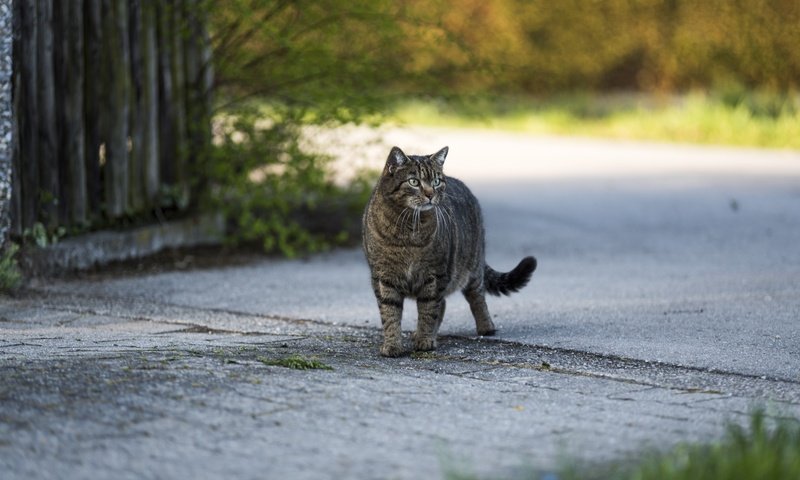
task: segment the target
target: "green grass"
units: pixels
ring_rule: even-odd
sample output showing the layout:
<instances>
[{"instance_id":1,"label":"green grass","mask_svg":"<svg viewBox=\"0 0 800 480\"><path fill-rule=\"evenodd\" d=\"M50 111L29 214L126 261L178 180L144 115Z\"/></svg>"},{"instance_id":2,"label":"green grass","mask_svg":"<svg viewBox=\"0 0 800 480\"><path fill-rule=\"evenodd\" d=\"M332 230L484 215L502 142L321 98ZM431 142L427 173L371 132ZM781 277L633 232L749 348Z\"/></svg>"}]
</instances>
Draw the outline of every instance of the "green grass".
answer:
<instances>
[{"instance_id":1,"label":"green grass","mask_svg":"<svg viewBox=\"0 0 800 480\"><path fill-rule=\"evenodd\" d=\"M765 416L764 411L756 411L751 416L749 425L745 427L730 423L721 441L709 444L682 444L666 452L644 453L634 460L603 465L568 467L556 472L532 473L529 478L537 480L749 480L777 480L800 479L800 421L793 419L776 421ZM478 479L475 475L453 468L448 468L444 476L449 480Z\"/></svg>"},{"instance_id":2,"label":"green grass","mask_svg":"<svg viewBox=\"0 0 800 480\"><path fill-rule=\"evenodd\" d=\"M730 424L723 440L718 443L707 445L686 445L680 446L665 454L654 455L635 467L631 471L616 478L635 480L682 480L694 479L717 480L752 479L769 480L800 479L800 422L786 420L776 423L768 421L763 412L757 412L752 415L749 427L745 428Z\"/></svg>"},{"instance_id":3,"label":"green grass","mask_svg":"<svg viewBox=\"0 0 800 480\"><path fill-rule=\"evenodd\" d=\"M264 357L258 357L258 360L264 364L270 366L276 366L300 370L333 370L332 367L316 360L310 359L297 355L290 356L278 359L272 359Z\"/></svg>"},{"instance_id":4,"label":"green grass","mask_svg":"<svg viewBox=\"0 0 800 480\"><path fill-rule=\"evenodd\" d=\"M800 96L792 94L775 94L733 91L709 94L695 93L679 96L663 96L636 94L593 95L589 94L560 95L544 99L524 97L501 97L464 100L454 103L412 100L399 104L391 118L399 123L470 128L489 128L540 134L571 135L678 142L791 149L800 149Z\"/></svg>"}]
</instances>

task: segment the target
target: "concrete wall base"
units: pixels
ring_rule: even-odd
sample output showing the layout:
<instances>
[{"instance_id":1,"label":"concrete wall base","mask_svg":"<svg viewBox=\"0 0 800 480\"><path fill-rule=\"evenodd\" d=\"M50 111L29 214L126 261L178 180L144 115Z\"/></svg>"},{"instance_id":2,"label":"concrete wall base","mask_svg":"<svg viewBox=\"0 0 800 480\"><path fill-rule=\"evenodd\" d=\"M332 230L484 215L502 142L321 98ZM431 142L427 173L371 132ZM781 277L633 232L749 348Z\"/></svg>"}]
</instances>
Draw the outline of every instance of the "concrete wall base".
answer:
<instances>
[{"instance_id":1,"label":"concrete wall base","mask_svg":"<svg viewBox=\"0 0 800 480\"><path fill-rule=\"evenodd\" d=\"M183 220L173 221L158 225L147 226L127 231L101 231L68 238L48 247L27 249L21 254L20 264L24 272L29 276L54 276L104 265L116 261L122 261L151 255L168 248L189 247L221 244L224 238L225 224L224 217L220 214L210 214Z\"/></svg>"}]
</instances>

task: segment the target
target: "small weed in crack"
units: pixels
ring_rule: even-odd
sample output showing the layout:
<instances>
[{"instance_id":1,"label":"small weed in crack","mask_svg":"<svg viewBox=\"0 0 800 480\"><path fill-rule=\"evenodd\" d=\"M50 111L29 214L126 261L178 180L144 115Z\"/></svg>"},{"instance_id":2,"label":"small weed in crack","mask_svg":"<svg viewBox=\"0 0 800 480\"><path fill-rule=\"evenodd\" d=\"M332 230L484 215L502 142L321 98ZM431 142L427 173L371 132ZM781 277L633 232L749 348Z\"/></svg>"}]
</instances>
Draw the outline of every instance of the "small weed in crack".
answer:
<instances>
[{"instance_id":1,"label":"small weed in crack","mask_svg":"<svg viewBox=\"0 0 800 480\"><path fill-rule=\"evenodd\" d=\"M332 367L316 360L306 358L299 355L290 356L278 359L271 359L260 355L257 360L268 366L277 366L299 370L333 370Z\"/></svg>"},{"instance_id":2,"label":"small weed in crack","mask_svg":"<svg viewBox=\"0 0 800 480\"><path fill-rule=\"evenodd\" d=\"M417 360L425 359L426 360L430 360L443 359L444 357L436 354L435 352L425 351L414 351L410 353L410 358Z\"/></svg>"}]
</instances>

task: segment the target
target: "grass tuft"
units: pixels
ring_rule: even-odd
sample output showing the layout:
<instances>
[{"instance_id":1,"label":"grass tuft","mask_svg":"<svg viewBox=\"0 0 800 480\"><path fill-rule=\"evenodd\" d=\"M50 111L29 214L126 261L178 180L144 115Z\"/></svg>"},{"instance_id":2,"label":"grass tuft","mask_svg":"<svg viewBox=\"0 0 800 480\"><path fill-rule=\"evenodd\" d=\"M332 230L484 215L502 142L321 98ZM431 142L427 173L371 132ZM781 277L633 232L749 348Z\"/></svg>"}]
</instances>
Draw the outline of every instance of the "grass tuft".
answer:
<instances>
[{"instance_id":1,"label":"grass tuft","mask_svg":"<svg viewBox=\"0 0 800 480\"><path fill-rule=\"evenodd\" d=\"M300 370L333 370L332 367L316 360L306 358L299 355L290 356L278 359L272 359L261 356L256 359L262 363L269 366L276 366Z\"/></svg>"},{"instance_id":2,"label":"grass tuft","mask_svg":"<svg viewBox=\"0 0 800 480\"><path fill-rule=\"evenodd\" d=\"M423 360L434 360L439 358L435 352L431 351L413 351L409 354L412 359Z\"/></svg>"}]
</instances>

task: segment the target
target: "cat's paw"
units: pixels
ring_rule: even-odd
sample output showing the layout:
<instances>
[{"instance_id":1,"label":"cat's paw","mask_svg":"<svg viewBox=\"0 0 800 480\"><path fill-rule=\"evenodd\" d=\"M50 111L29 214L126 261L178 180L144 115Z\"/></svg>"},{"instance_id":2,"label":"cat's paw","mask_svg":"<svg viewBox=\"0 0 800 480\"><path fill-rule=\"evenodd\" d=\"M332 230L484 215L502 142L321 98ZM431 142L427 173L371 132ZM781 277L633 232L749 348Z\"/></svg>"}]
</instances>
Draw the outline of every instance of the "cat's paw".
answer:
<instances>
[{"instance_id":1,"label":"cat's paw","mask_svg":"<svg viewBox=\"0 0 800 480\"><path fill-rule=\"evenodd\" d=\"M435 337L415 337L414 342L414 347L416 351L429 351L437 349L437 342Z\"/></svg>"},{"instance_id":2,"label":"cat's paw","mask_svg":"<svg viewBox=\"0 0 800 480\"><path fill-rule=\"evenodd\" d=\"M491 336L495 335L496 331L496 327L491 320L487 320L482 322L477 322L476 329L478 336Z\"/></svg>"},{"instance_id":3,"label":"cat's paw","mask_svg":"<svg viewBox=\"0 0 800 480\"><path fill-rule=\"evenodd\" d=\"M403 351L402 344L396 343L392 343L384 342L380 350L381 355L385 357L397 357L401 356L404 352Z\"/></svg>"}]
</instances>

